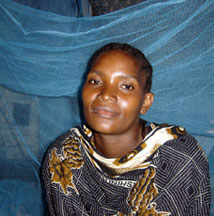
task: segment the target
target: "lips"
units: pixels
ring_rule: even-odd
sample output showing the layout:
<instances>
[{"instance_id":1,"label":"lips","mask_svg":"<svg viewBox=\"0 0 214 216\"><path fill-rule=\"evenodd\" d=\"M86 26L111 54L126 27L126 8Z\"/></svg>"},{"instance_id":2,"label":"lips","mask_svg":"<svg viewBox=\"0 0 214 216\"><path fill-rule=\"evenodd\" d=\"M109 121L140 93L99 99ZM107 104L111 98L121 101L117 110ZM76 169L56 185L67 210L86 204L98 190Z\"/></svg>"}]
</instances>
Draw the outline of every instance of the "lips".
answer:
<instances>
[{"instance_id":1,"label":"lips","mask_svg":"<svg viewBox=\"0 0 214 216\"><path fill-rule=\"evenodd\" d=\"M92 112L95 113L95 114L105 118L109 118L114 117L119 115L119 113L113 109L109 107L103 106L98 106L93 108L92 107Z\"/></svg>"}]
</instances>

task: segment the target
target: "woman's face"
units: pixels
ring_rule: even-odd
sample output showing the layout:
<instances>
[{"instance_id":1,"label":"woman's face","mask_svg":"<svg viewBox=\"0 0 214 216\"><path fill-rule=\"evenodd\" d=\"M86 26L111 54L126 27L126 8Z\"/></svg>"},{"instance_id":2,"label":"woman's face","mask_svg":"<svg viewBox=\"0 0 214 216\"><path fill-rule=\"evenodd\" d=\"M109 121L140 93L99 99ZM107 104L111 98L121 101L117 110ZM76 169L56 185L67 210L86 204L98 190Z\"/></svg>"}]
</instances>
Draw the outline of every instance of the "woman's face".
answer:
<instances>
[{"instance_id":1,"label":"woman's face","mask_svg":"<svg viewBox=\"0 0 214 216\"><path fill-rule=\"evenodd\" d=\"M123 134L134 128L138 128L140 124L139 121L139 117L140 113L145 114L145 108L149 108L151 104L147 107L148 103L148 100L144 100L153 93L144 94L143 77L139 72L139 65L133 58L119 51L110 51L100 55L96 60L93 66L89 72L83 88L82 95L85 119L89 126L98 133L115 135L118 134Z\"/></svg>"}]
</instances>

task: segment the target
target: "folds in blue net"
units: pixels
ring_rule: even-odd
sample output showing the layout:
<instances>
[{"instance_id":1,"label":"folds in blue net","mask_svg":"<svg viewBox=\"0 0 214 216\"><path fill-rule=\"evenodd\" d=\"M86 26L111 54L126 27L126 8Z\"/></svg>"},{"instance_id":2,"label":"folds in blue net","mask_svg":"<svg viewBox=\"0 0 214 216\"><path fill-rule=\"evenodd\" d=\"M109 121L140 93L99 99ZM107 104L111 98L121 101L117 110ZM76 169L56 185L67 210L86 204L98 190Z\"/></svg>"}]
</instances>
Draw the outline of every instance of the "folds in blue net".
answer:
<instances>
[{"instance_id":1,"label":"folds in blue net","mask_svg":"<svg viewBox=\"0 0 214 216\"><path fill-rule=\"evenodd\" d=\"M130 43L144 51L154 67L153 88L155 95L155 102L147 117L158 122L164 121L185 126L191 132L213 136L213 118L209 107L213 106L213 41L213 1L197 1L197 5L193 0L179 1L146 1L128 8L102 16L83 18L66 17L43 11L28 8L10 1L3 0L0 7L1 35L0 41L1 51L0 55L1 61L0 83L10 89L27 94L52 97L67 96L78 97L84 74L86 72L88 59L95 50L104 44L113 41Z\"/></svg>"}]
</instances>

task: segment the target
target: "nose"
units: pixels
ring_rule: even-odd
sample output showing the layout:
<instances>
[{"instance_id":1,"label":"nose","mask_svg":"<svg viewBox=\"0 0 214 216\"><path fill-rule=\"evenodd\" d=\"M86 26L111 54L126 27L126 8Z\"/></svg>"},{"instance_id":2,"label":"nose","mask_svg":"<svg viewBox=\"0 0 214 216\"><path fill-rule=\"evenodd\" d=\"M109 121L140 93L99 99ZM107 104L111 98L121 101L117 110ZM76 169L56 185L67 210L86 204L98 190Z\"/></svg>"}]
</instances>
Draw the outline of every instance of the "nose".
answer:
<instances>
[{"instance_id":1,"label":"nose","mask_svg":"<svg viewBox=\"0 0 214 216\"><path fill-rule=\"evenodd\" d=\"M97 97L98 97L99 100L107 102L109 101L110 102L115 102L117 101L117 97L115 89L111 87L103 86L100 92Z\"/></svg>"}]
</instances>

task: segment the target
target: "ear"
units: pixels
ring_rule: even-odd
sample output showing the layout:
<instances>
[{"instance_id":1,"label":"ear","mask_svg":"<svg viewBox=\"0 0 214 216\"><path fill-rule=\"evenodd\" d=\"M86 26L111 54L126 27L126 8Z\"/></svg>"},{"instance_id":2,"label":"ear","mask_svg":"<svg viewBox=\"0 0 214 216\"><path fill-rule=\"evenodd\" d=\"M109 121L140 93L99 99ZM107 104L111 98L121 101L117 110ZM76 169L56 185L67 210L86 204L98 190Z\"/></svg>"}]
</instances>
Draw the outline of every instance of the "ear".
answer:
<instances>
[{"instance_id":1,"label":"ear","mask_svg":"<svg viewBox=\"0 0 214 216\"><path fill-rule=\"evenodd\" d=\"M146 114L146 113L150 108L153 103L154 98L154 94L151 92L147 93L144 95L144 102L141 108L140 114L141 113L142 115Z\"/></svg>"}]
</instances>

